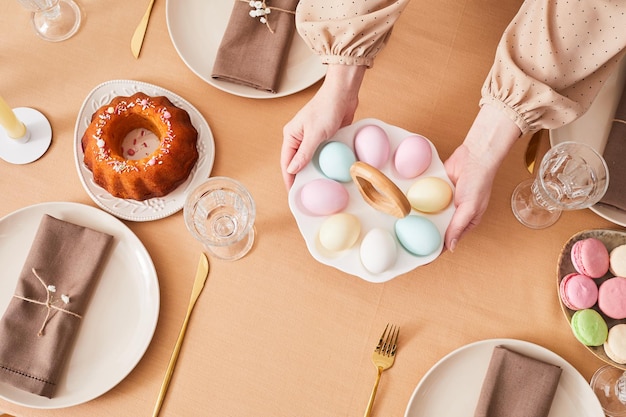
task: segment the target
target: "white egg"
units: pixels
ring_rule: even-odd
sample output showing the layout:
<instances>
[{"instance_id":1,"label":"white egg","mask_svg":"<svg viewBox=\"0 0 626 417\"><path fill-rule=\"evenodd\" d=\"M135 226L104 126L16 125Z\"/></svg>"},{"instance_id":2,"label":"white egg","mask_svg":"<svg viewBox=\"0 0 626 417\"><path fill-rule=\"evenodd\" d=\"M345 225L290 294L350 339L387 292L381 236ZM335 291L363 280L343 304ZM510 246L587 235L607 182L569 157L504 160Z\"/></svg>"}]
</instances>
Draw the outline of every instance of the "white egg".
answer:
<instances>
[{"instance_id":1,"label":"white egg","mask_svg":"<svg viewBox=\"0 0 626 417\"><path fill-rule=\"evenodd\" d=\"M397 250L396 241L389 231L379 228L374 228L367 233L363 239L360 248L360 254L361 262L368 271L374 274L379 274L389 269L395 264L397 257Z\"/></svg>"}]
</instances>

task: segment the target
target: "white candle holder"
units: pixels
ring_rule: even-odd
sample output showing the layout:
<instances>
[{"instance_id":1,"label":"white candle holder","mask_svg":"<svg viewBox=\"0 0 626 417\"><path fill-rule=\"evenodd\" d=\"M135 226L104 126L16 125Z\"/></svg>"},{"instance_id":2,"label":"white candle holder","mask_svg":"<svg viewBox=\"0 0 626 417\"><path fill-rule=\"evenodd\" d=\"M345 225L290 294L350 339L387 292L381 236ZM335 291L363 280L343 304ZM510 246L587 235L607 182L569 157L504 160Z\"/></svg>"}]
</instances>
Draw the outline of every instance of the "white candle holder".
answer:
<instances>
[{"instance_id":1,"label":"white candle holder","mask_svg":"<svg viewBox=\"0 0 626 417\"><path fill-rule=\"evenodd\" d=\"M26 164L34 161L40 158L47 150L51 144L52 136L52 131L51 126L47 118L40 112L34 109L22 107L13 109L15 116L26 126L26 134L21 138L13 138L9 137L5 130L0 127L0 158L12 164Z\"/></svg>"}]
</instances>

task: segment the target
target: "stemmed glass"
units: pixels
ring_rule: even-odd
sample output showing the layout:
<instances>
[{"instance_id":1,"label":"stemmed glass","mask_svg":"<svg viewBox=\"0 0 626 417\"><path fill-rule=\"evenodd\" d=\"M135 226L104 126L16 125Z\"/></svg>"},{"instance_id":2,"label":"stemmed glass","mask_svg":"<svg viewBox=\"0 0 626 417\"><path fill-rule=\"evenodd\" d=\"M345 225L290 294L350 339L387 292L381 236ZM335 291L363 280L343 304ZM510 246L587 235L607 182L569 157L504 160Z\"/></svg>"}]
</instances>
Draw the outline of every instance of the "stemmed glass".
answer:
<instances>
[{"instance_id":1,"label":"stemmed glass","mask_svg":"<svg viewBox=\"0 0 626 417\"><path fill-rule=\"evenodd\" d=\"M609 365L605 365L598 369L594 374L590 383L592 389L598 398L605 413L608 417L621 417L626 416L626 372L622 370Z\"/></svg>"},{"instance_id":2,"label":"stemmed glass","mask_svg":"<svg viewBox=\"0 0 626 417\"><path fill-rule=\"evenodd\" d=\"M56 42L66 40L76 33L79 28L81 21L81 15L80 8L74 0L18 0L23 7L32 12L31 20L36 33L45 40Z\"/></svg>"},{"instance_id":3,"label":"stemmed glass","mask_svg":"<svg viewBox=\"0 0 626 417\"><path fill-rule=\"evenodd\" d=\"M549 150L543 158L536 178L525 180L517 186L512 195L511 202L513 213L520 222L529 228L540 229L548 227L557 221L561 214L562 210L576 210L590 207L599 201L607 190L609 178L608 169L603 157L591 147L585 144L572 142L562 142Z\"/></svg>"}]
</instances>

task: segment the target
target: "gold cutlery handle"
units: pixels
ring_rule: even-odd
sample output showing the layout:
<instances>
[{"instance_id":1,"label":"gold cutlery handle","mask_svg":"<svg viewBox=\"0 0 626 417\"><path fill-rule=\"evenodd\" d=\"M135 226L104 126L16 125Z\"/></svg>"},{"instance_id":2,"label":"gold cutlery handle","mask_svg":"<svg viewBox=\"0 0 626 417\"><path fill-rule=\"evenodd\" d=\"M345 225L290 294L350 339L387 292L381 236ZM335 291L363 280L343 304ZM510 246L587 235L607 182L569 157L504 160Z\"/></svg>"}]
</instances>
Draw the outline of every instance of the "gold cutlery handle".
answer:
<instances>
[{"instance_id":1,"label":"gold cutlery handle","mask_svg":"<svg viewBox=\"0 0 626 417\"><path fill-rule=\"evenodd\" d=\"M371 393L367 407L365 412L364 417L369 417L371 413L373 406L378 387L381 377L383 370L381 366L377 367L377 375L375 383Z\"/></svg>"},{"instance_id":2,"label":"gold cutlery handle","mask_svg":"<svg viewBox=\"0 0 626 417\"><path fill-rule=\"evenodd\" d=\"M150 0L148 7L136 29L131 39L131 50L135 58L138 58L143 42L147 28L152 8L155 0Z\"/></svg>"},{"instance_id":3,"label":"gold cutlery handle","mask_svg":"<svg viewBox=\"0 0 626 417\"><path fill-rule=\"evenodd\" d=\"M203 288L207 278L209 270L209 264L206 255L202 254L197 269L196 276L194 280L191 296L186 315L167 368L166 372L152 416L157 417L159 413L169 385L180 351L187 328L190 317L197 300Z\"/></svg>"}]
</instances>

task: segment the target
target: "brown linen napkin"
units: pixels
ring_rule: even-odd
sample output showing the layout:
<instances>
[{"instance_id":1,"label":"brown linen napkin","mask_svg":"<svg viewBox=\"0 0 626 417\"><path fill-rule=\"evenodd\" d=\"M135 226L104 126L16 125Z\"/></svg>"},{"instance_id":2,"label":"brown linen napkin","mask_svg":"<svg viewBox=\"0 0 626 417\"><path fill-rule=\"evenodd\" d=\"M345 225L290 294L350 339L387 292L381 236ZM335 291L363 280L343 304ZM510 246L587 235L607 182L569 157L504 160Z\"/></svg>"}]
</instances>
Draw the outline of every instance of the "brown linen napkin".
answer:
<instances>
[{"instance_id":1,"label":"brown linen napkin","mask_svg":"<svg viewBox=\"0 0 626 417\"><path fill-rule=\"evenodd\" d=\"M608 206L612 206L622 210L626 210L626 84L616 111L612 125L603 154L609 170L609 183L608 188L600 203Z\"/></svg>"},{"instance_id":2,"label":"brown linen napkin","mask_svg":"<svg viewBox=\"0 0 626 417\"><path fill-rule=\"evenodd\" d=\"M507 349L501 345L494 348L486 376L484 380L474 417L547 417L557 388L560 376L562 371L560 367L537 360Z\"/></svg>"},{"instance_id":3,"label":"brown linen napkin","mask_svg":"<svg viewBox=\"0 0 626 417\"><path fill-rule=\"evenodd\" d=\"M19 277L15 292L0 322L0 380L22 390L49 398L53 397L92 292L113 239L110 235L44 215L42 219Z\"/></svg>"},{"instance_id":4,"label":"brown linen napkin","mask_svg":"<svg viewBox=\"0 0 626 417\"><path fill-rule=\"evenodd\" d=\"M286 11L294 11L299 0L267 0L266 4L272 11L266 17L268 25L261 23L258 17L254 18L250 16L250 11L255 9L251 7L248 1L232 0L234 4L228 24L218 49L212 75L214 79L223 80L271 92L276 94L279 85L282 68L289 51L295 28L295 19L294 14Z\"/></svg>"}]
</instances>

